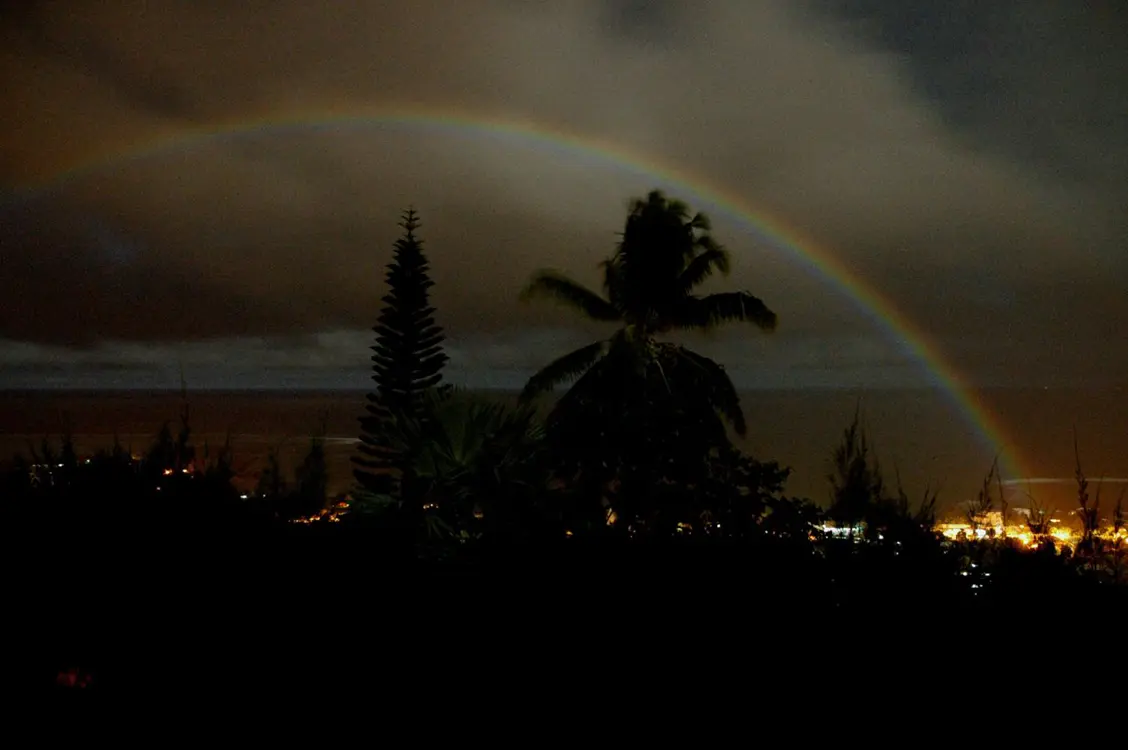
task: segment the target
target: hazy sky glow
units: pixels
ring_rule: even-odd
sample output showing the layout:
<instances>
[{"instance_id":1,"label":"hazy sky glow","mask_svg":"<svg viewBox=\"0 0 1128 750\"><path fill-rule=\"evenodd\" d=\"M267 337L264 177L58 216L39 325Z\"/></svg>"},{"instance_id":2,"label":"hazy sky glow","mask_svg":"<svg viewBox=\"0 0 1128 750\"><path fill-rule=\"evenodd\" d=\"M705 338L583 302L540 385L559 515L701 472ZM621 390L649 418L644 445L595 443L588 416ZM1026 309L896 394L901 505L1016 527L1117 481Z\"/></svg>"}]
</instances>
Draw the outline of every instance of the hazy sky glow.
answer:
<instances>
[{"instance_id":1,"label":"hazy sky glow","mask_svg":"<svg viewBox=\"0 0 1128 750\"><path fill-rule=\"evenodd\" d=\"M888 298L976 384L1128 382L1128 256L1128 11L1121 2L842 0L475 2L453 13L450 2L354 2L330 7L302 0L19 4L0 10L0 79L9 113L0 123L0 386L176 386L180 365L195 386L366 385L367 348L400 211L410 203L419 209L452 359L452 379L476 385L518 385L536 366L592 333L552 307L524 307L516 297L531 271L553 265L595 284L597 262L612 250L627 198L664 183L655 175L528 141L443 127L380 124L268 128L226 137L190 138L141 158L106 160L150 143L235 123L389 111L434 111L511 121L615 144L693 175L811 237ZM781 327L772 338L737 329L700 344L747 386L927 385L930 377L844 296L711 205L694 203L715 217L716 235L733 252L734 272L722 284L758 293L780 314ZM74 165L100 165L63 180Z\"/></svg>"}]
</instances>

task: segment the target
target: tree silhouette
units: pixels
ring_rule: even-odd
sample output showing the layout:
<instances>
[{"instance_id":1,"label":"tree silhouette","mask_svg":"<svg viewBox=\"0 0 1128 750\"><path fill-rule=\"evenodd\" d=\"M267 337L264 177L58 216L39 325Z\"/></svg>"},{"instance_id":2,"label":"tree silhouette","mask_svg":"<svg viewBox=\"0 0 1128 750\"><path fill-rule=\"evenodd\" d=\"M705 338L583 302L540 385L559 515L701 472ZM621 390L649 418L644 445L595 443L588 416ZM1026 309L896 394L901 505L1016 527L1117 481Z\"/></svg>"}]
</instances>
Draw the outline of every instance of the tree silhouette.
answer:
<instances>
[{"instance_id":1,"label":"tree silhouette","mask_svg":"<svg viewBox=\"0 0 1128 750\"><path fill-rule=\"evenodd\" d=\"M613 337L587 345L550 363L529 380L522 395L528 400L564 382L580 378L603 363L615 361L616 366L631 366L639 373L679 361L709 389L710 400L741 435L746 430L736 391L720 365L683 347L656 341L655 337L676 330L709 330L727 322L750 322L764 330L775 330L777 316L758 298L746 292L715 293L702 297L692 291L715 272L728 275L729 255L709 234L711 226L705 214L690 215L686 205L655 190L645 198L632 201L621 242L613 256L602 263L605 298L555 271L540 271L523 292L523 297L550 296L581 311L591 320L617 323L621 326Z\"/></svg>"},{"instance_id":2,"label":"tree silhouette","mask_svg":"<svg viewBox=\"0 0 1128 750\"><path fill-rule=\"evenodd\" d=\"M265 498L271 499L276 501L286 495L288 487L281 468L277 447L270 447L267 452L266 463L259 476L255 490L256 495Z\"/></svg>"},{"instance_id":3,"label":"tree silhouette","mask_svg":"<svg viewBox=\"0 0 1128 750\"><path fill-rule=\"evenodd\" d=\"M677 476L680 485L696 484L707 470L707 454L727 443L725 420L741 435L747 429L736 390L721 365L684 347L657 338L677 330L708 330L728 322L749 322L768 332L776 326L776 316L761 300L747 292L728 292L699 296L693 291L715 272L728 273L729 255L710 235L710 223L704 214L691 215L686 205L653 190L645 199L632 200L622 237L613 255L602 264L604 297L554 271L537 272L522 297L548 296L577 309L592 320L619 324L612 337L587 345L550 363L529 380L521 396L526 402L564 382L576 381L550 414L547 426L551 442L566 464L588 473L592 491L614 479L619 487L617 503L633 519L638 511L657 502L654 484Z\"/></svg>"},{"instance_id":4,"label":"tree silhouette","mask_svg":"<svg viewBox=\"0 0 1128 750\"><path fill-rule=\"evenodd\" d=\"M827 514L841 527L851 529L868 518L874 509L885 498L885 487L880 466L872 456L865 430L860 421L860 412L856 409L852 422L843 432L841 443L835 449L832 459L832 470L828 477L831 488L831 504Z\"/></svg>"},{"instance_id":5,"label":"tree silhouette","mask_svg":"<svg viewBox=\"0 0 1128 750\"><path fill-rule=\"evenodd\" d=\"M354 476L364 489L378 493L390 493L394 485L392 471L403 472L410 462L403 449L394 447L383 433L387 422L400 418L416 419L422 411L424 394L441 383L441 371L448 358L442 351L443 332L433 319L434 308L429 305L429 289L433 283L430 279L428 263L422 249L422 241L414 235L419 226L418 217L412 208L404 212L401 225L405 233L396 243L392 262L387 266L386 280L390 291L382 298L385 305L374 328L376 343L372 348L373 376L377 391L368 394L367 414L361 417L360 456L354 457Z\"/></svg>"},{"instance_id":6,"label":"tree silhouette","mask_svg":"<svg viewBox=\"0 0 1128 750\"><path fill-rule=\"evenodd\" d=\"M322 434L311 437L309 449L304 459L295 471L295 488L292 513L296 516L308 516L316 514L325 508L328 495L328 470L326 459L323 427Z\"/></svg>"}]
</instances>

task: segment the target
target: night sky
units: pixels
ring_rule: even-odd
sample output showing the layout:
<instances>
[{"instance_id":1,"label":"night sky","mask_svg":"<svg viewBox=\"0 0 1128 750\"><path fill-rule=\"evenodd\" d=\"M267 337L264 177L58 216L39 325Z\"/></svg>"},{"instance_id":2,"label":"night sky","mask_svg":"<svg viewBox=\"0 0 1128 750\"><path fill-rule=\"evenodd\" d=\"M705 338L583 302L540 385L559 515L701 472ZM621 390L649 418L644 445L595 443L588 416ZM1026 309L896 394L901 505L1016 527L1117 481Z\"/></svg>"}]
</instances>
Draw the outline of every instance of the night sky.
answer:
<instances>
[{"instance_id":1,"label":"night sky","mask_svg":"<svg viewBox=\"0 0 1128 750\"><path fill-rule=\"evenodd\" d=\"M612 252L628 198L659 186L713 216L716 236L733 254L733 274L715 286L751 290L781 316L774 336L736 328L695 344L726 364L740 386L873 386L928 385L932 378L844 292L756 234L749 225L652 170L663 163L806 235L892 302L973 383L981 385L1108 385L1128 381L1128 6L1118 0L741 0L618 0L311 3L306 0L151 2L12 2L0 7L0 361L0 387L178 386L181 366L191 387L365 386L368 351L400 211L418 208L452 363L448 379L472 385L519 386L535 368L596 332L548 305L525 306L517 296L532 271L550 265L597 285L597 262ZM415 111L482 121L508 121L645 156L633 167L545 140L443 124L333 121L333 117ZM241 123L324 120L201 138Z\"/></svg>"}]
</instances>

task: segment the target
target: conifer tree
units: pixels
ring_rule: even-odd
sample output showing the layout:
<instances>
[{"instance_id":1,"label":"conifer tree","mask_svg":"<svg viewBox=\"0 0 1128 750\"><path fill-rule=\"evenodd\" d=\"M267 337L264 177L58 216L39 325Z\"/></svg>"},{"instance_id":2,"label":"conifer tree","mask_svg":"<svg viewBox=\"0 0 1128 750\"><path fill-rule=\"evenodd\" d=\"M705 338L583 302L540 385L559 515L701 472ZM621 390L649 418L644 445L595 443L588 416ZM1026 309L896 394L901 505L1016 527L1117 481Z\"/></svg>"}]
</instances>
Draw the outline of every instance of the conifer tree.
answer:
<instances>
[{"instance_id":1,"label":"conifer tree","mask_svg":"<svg viewBox=\"0 0 1128 750\"><path fill-rule=\"evenodd\" d=\"M391 470L405 471L407 459L402 446L392 445L384 426L395 420L418 420L422 415L425 392L440 385L442 377L441 370L447 360L442 348L444 337L441 327L434 323L434 308L429 305L429 266L422 249L422 242L415 234L420 222L413 208L404 212L401 225L405 233L396 243L392 262L387 266L388 293L383 297L384 307L373 330L376 336L372 359L376 390L368 395L366 415L361 417L360 455L354 458L354 475L362 487L374 492L389 493L392 489Z\"/></svg>"}]
</instances>

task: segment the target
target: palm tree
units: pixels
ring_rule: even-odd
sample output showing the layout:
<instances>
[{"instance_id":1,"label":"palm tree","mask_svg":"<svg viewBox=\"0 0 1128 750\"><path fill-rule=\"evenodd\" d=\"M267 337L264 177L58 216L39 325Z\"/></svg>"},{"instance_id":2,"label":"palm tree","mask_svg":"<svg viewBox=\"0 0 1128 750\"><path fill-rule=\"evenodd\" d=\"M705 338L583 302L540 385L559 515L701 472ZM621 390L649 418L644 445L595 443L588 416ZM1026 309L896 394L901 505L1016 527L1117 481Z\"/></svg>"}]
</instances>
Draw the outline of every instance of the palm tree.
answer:
<instances>
[{"instance_id":1,"label":"palm tree","mask_svg":"<svg viewBox=\"0 0 1128 750\"><path fill-rule=\"evenodd\" d=\"M723 367L711 359L658 337L677 331L713 329L728 322L748 322L767 332L775 329L777 316L758 298L747 292L725 292L699 296L694 290L714 273L728 274L729 254L710 236L710 222L703 213L691 215L685 204L653 190L646 198L631 201L624 231L614 254L602 264L604 296L552 270L536 273L522 295L526 299L545 295L573 307L592 320L619 324L614 334L558 358L530 378L521 396L525 403L565 382L576 381L550 414L547 426L572 467L593 466L596 484L614 481L653 484L653 479L672 481L681 467L699 471L704 453L727 442L724 421L742 436L747 429L736 391Z\"/></svg>"},{"instance_id":2,"label":"palm tree","mask_svg":"<svg viewBox=\"0 0 1128 750\"><path fill-rule=\"evenodd\" d=\"M688 206L655 190L644 199L633 199L621 240L613 256L601 264L605 297L554 271L537 272L525 290L522 297L548 296L575 308L594 321L618 323L620 327L612 337L589 344L550 363L529 380L521 396L527 401L562 383L580 378L610 362L633 363L637 371L655 367L661 374L667 363L681 362L688 373L696 373L696 385L708 385L713 406L727 419L739 435L745 433L745 423L734 386L720 365L681 346L656 341L656 337L676 330L708 330L729 322L749 322L766 331L774 330L778 318L762 301L748 292L725 292L699 296L693 291L716 271L726 276L730 267L728 253L710 236L710 222L702 212L690 217Z\"/></svg>"}]
</instances>

